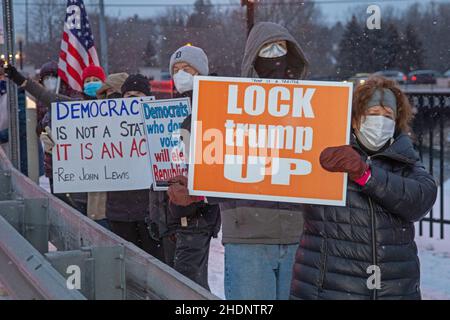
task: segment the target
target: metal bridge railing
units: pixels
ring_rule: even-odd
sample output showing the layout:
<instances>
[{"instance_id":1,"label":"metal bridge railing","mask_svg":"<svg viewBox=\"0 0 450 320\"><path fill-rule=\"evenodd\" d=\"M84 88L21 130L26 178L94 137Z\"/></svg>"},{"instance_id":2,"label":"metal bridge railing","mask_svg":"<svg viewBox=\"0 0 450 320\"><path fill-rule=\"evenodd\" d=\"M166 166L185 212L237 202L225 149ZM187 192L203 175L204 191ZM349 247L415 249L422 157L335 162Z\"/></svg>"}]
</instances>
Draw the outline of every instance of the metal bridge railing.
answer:
<instances>
[{"instance_id":1,"label":"metal bridge railing","mask_svg":"<svg viewBox=\"0 0 450 320\"><path fill-rule=\"evenodd\" d=\"M0 281L12 298L23 299L133 299L149 299L208 300L218 298L205 289L148 254L133 244L126 241L104 228L47 192L14 168L0 146ZM49 242L57 249L49 251ZM77 282L77 270L80 276Z\"/></svg>"},{"instance_id":2,"label":"metal bridge railing","mask_svg":"<svg viewBox=\"0 0 450 320\"><path fill-rule=\"evenodd\" d=\"M445 226L450 226L450 214L446 213L445 208L446 201L445 192L445 181L447 177L446 173L450 173L449 165L446 161L450 155L450 93L448 90L441 92L411 92L407 93L410 100L411 104L416 112L412 127L415 140L415 144L422 161L427 167L429 171L437 180L439 187L439 194L434 207L425 218L419 222L419 234L423 236L425 227L424 222L428 223L428 233L430 237L435 237L434 225L439 227L439 237L443 240L445 233ZM437 208L438 212L434 212Z\"/></svg>"}]
</instances>

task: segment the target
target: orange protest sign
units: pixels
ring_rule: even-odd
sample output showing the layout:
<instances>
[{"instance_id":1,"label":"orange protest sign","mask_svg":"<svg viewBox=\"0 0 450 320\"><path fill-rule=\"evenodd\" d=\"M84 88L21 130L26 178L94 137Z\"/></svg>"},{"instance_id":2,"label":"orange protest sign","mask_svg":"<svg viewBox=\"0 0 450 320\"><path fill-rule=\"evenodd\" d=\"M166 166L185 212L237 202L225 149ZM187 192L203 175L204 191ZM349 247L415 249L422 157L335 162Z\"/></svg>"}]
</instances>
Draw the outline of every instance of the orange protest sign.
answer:
<instances>
[{"instance_id":1,"label":"orange protest sign","mask_svg":"<svg viewBox=\"0 0 450 320\"><path fill-rule=\"evenodd\" d=\"M322 150L327 147L348 144L350 132L352 88L351 83L306 81L208 77L195 77L194 88L190 150L189 189L191 194L196 195L262 200L337 205L345 205L347 176L342 173L329 173L320 166L319 157Z\"/></svg>"}]
</instances>

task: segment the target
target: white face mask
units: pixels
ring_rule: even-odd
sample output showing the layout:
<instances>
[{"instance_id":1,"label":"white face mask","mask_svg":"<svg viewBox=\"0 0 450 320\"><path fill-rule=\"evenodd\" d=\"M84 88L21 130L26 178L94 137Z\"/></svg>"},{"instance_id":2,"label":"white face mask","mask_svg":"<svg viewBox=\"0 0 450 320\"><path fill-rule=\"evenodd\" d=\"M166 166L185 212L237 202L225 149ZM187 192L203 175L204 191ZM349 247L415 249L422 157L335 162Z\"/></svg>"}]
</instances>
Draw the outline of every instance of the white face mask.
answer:
<instances>
[{"instance_id":1,"label":"white face mask","mask_svg":"<svg viewBox=\"0 0 450 320\"><path fill-rule=\"evenodd\" d=\"M184 71L185 70L179 70L173 77L174 83L176 88L179 93L183 93L188 91L193 90L193 75Z\"/></svg>"},{"instance_id":2,"label":"white face mask","mask_svg":"<svg viewBox=\"0 0 450 320\"><path fill-rule=\"evenodd\" d=\"M264 58L275 58L283 56L287 54L287 49L278 43L272 43L263 47L259 52L258 56Z\"/></svg>"},{"instance_id":3,"label":"white face mask","mask_svg":"<svg viewBox=\"0 0 450 320\"><path fill-rule=\"evenodd\" d=\"M55 77L48 77L44 79L43 82L44 87L49 90L54 91L56 90L57 82L57 78Z\"/></svg>"},{"instance_id":4,"label":"white face mask","mask_svg":"<svg viewBox=\"0 0 450 320\"><path fill-rule=\"evenodd\" d=\"M395 130L395 121L384 116L369 115L365 117L365 120L361 124L360 129L355 131L359 141L368 149L372 151L377 151L387 143L387 141L393 137Z\"/></svg>"}]
</instances>

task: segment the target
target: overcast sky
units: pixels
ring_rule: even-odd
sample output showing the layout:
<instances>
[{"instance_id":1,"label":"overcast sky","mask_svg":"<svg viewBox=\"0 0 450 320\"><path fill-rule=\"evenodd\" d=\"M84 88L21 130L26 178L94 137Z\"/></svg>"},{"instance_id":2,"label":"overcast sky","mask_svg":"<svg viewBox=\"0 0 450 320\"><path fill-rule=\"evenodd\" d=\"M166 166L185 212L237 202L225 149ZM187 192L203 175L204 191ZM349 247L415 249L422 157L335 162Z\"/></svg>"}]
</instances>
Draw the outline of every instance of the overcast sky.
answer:
<instances>
[{"instance_id":1,"label":"overcast sky","mask_svg":"<svg viewBox=\"0 0 450 320\"><path fill-rule=\"evenodd\" d=\"M414 0L395 0L389 1L383 0L379 1L357 0L316 0L316 2L323 11L324 14L330 22L347 18L349 6L359 5L362 3L372 4L376 3L380 3L381 7L387 7L389 4L399 8L403 8L409 4L415 2ZM128 16L136 14L152 16L151 15L157 12L165 9L162 7L140 7L142 8L134 7L128 8L120 7L120 8L112 6L126 2L136 4L153 4L151 5L164 4L170 5L177 4L185 4L189 5L193 4L196 0L130 0L126 1L122 0L105 0L105 5L112 5L107 8L107 12L113 15ZM240 5L241 0L210 0L214 4L235 4ZM86 0L86 3L96 3L98 0ZM430 1L432 0L420 0L420 2Z\"/></svg>"},{"instance_id":2,"label":"overcast sky","mask_svg":"<svg viewBox=\"0 0 450 320\"><path fill-rule=\"evenodd\" d=\"M381 0L377 1L367 0L316 0L315 2L321 9L327 22L333 23L339 20L343 21L347 20L353 7L362 5L379 4L382 13L383 9L390 10L392 7L397 10L400 10L415 2L425 3L433 0ZM106 8L106 14L117 17L128 17L137 14L143 17L150 17L162 12L168 5L192 5L196 0L104 0ZM26 0L13 0L17 25L23 23L24 16L24 4ZM228 5L230 4L239 5L241 0L210 0L214 4L219 4ZM99 0L83 0L88 7L88 10L94 10ZM450 2L450 0L437 0L434 2ZM67 0L54 0L65 4ZM35 0L28 0L31 5Z\"/></svg>"}]
</instances>

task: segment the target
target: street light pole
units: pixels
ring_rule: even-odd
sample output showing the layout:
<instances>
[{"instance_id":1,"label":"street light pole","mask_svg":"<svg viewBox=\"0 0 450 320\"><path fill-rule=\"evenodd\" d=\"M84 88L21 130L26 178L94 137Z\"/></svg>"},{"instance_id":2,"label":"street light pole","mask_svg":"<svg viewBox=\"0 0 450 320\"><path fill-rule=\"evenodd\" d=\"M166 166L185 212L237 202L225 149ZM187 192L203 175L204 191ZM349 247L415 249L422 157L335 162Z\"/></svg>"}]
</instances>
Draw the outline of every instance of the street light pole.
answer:
<instances>
[{"instance_id":1,"label":"street light pole","mask_svg":"<svg viewBox=\"0 0 450 320\"><path fill-rule=\"evenodd\" d=\"M100 41L101 51L101 64L106 74L110 73L109 72L108 67L108 46L106 26L105 18L104 5L104 0L99 0L99 6L100 10L99 21Z\"/></svg>"},{"instance_id":2,"label":"street light pole","mask_svg":"<svg viewBox=\"0 0 450 320\"><path fill-rule=\"evenodd\" d=\"M7 92L9 115L9 155L11 162L15 168L20 169L19 137L18 127L19 129L18 116L18 110L17 87L11 80L8 80L7 85ZM13 9L12 0L2 0L4 29L4 39L6 50L6 60L9 65L15 65L15 53L14 49L15 39L14 32Z\"/></svg>"},{"instance_id":3,"label":"street light pole","mask_svg":"<svg viewBox=\"0 0 450 320\"><path fill-rule=\"evenodd\" d=\"M23 68L23 41L21 38L18 42L19 50L18 54L19 62L19 67L22 72Z\"/></svg>"},{"instance_id":4,"label":"street light pole","mask_svg":"<svg viewBox=\"0 0 450 320\"><path fill-rule=\"evenodd\" d=\"M246 6L246 12L247 30L247 37L250 32L254 24L254 12L255 0L241 0L241 4L242 6Z\"/></svg>"}]
</instances>

